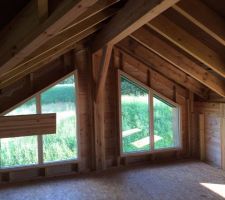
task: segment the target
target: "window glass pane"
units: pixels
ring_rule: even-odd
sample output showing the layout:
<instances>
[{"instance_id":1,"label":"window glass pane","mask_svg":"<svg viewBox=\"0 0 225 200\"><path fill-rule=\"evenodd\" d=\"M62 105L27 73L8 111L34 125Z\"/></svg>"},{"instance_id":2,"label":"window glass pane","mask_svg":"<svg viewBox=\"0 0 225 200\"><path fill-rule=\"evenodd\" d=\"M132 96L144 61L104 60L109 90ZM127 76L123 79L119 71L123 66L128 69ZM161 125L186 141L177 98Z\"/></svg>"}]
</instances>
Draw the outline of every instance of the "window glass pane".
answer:
<instances>
[{"instance_id":1,"label":"window glass pane","mask_svg":"<svg viewBox=\"0 0 225 200\"><path fill-rule=\"evenodd\" d=\"M175 147L179 146L179 135L178 137L179 126L178 109L175 107L156 97L153 98L154 114L154 147L155 149L168 148Z\"/></svg>"},{"instance_id":2,"label":"window glass pane","mask_svg":"<svg viewBox=\"0 0 225 200\"><path fill-rule=\"evenodd\" d=\"M43 144L44 162L58 161L77 158L77 148L76 127L76 123L75 100L75 87L74 76L72 76L54 86L41 94L41 103L42 113L56 113L57 119L57 133L53 135L43 135Z\"/></svg>"},{"instance_id":3,"label":"window glass pane","mask_svg":"<svg viewBox=\"0 0 225 200\"><path fill-rule=\"evenodd\" d=\"M38 161L37 137L38 136L27 136L25 137L5 138L0 140L0 156L1 154L0 163L1 167L11 167L28 165L32 164L36 164ZM35 99L34 99L29 100L29 101L7 114L7 116L14 115L36 114L36 103Z\"/></svg>"},{"instance_id":4,"label":"window glass pane","mask_svg":"<svg viewBox=\"0 0 225 200\"><path fill-rule=\"evenodd\" d=\"M149 119L149 98L148 91L142 87L134 83L123 77L121 77L121 101L122 123L122 149L124 153L135 152L146 151L150 149L150 142Z\"/></svg>"}]
</instances>

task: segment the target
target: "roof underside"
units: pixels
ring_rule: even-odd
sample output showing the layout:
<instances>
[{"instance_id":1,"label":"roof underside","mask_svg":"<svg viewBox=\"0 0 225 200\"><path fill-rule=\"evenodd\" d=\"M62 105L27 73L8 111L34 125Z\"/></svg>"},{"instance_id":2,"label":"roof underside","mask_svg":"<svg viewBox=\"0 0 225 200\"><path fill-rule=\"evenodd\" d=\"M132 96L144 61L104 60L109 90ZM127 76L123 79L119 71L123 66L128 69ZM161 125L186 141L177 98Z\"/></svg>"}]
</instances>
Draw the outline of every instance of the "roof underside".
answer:
<instances>
[{"instance_id":1,"label":"roof underside","mask_svg":"<svg viewBox=\"0 0 225 200\"><path fill-rule=\"evenodd\" d=\"M218 1L210 0L195 0L183 1L169 0L159 15L154 17L138 5L136 1L129 5L130 0L78 0L74 1L70 0L59 1L47 0L39 0L35 1L23 0L6 0L1 2L0 10L1 14L0 29L1 38L0 57L0 98L5 95L14 83L23 79L38 70L44 70L44 66L59 57L84 44L99 49L108 43L116 41L115 47L152 67L152 63L151 58L165 64L160 73L199 96L206 99L210 96L225 97L225 61L224 57L225 49L225 0ZM141 16L141 9L145 12L145 16L149 16L149 20L139 28ZM152 4L161 5L160 2L167 2L155 0ZM132 6L134 7L133 14L136 16L131 16ZM127 26L139 27L138 29L132 28ZM144 6L145 0L142 0L138 3L142 2ZM167 5L169 1L172 5ZM171 72L176 70L176 74ZM126 18L125 22L121 19Z\"/></svg>"}]
</instances>

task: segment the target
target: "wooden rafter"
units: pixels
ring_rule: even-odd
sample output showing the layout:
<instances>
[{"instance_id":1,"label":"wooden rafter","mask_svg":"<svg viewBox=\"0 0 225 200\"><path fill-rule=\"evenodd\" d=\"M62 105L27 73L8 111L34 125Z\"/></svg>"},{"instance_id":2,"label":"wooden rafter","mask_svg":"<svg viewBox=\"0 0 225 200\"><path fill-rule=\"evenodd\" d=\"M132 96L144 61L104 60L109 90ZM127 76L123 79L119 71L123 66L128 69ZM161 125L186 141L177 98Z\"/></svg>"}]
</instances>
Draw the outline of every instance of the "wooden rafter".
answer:
<instances>
[{"instance_id":1,"label":"wooden rafter","mask_svg":"<svg viewBox=\"0 0 225 200\"><path fill-rule=\"evenodd\" d=\"M124 38L142 26L146 23L151 20L164 11L179 1L179 0L139 0L137 1L129 0L122 10L121 9L118 13L105 27L99 34L95 36L93 40L92 47L93 52L98 50L102 48L107 44L109 44L113 45L117 43Z\"/></svg>"},{"instance_id":2,"label":"wooden rafter","mask_svg":"<svg viewBox=\"0 0 225 200\"><path fill-rule=\"evenodd\" d=\"M12 68L17 65L28 55L33 52L42 45L46 42L61 30L72 22L79 16L87 10L90 6L94 4L97 0L66 0L62 2L56 9L44 22L40 23L39 20L38 12L36 12L36 8L35 1L31 1L30 3L17 18L9 27L8 31L4 31L4 35L1 36L2 45L0 47L0 72L2 73L8 69Z\"/></svg>"},{"instance_id":3,"label":"wooden rafter","mask_svg":"<svg viewBox=\"0 0 225 200\"><path fill-rule=\"evenodd\" d=\"M224 97L225 97L225 82L221 79L210 73L209 72L198 65L189 58L185 56L176 49L165 42L151 33L152 32L146 29L149 27L144 27L132 34L132 37L149 49L176 67L197 80L218 94Z\"/></svg>"},{"instance_id":4,"label":"wooden rafter","mask_svg":"<svg viewBox=\"0 0 225 200\"><path fill-rule=\"evenodd\" d=\"M207 46L190 34L183 29L178 26L173 22L169 20L166 16L162 15L161 15L156 18L150 22L148 24L149 27L160 34L174 44L195 58L220 75L225 78L225 62L224 58L221 57L215 52Z\"/></svg>"},{"instance_id":5,"label":"wooden rafter","mask_svg":"<svg viewBox=\"0 0 225 200\"><path fill-rule=\"evenodd\" d=\"M152 52L140 43L134 39L128 37L116 45L117 46L121 49L122 49L124 55L125 52L130 55L128 59L131 59L131 56L139 60L151 68L164 76L196 94L204 99L207 98L207 92L206 87L191 77L186 74L181 70L175 68L173 65L161 58L159 56Z\"/></svg>"},{"instance_id":6,"label":"wooden rafter","mask_svg":"<svg viewBox=\"0 0 225 200\"><path fill-rule=\"evenodd\" d=\"M202 2L199 0L189 0L187 1L181 1L177 4L173 6L173 9L189 20L197 26L207 33L216 40L225 46L225 24L224 19L223 19L214 11L208 7Z\"/></svg>"},{"instance_id":7,"label":"wooden rafter","mask_svg":"<svg viewBox=\"0 0 225 200\"><path fill-rule=\"evenodd\" d=\"M78 42L97 31L97 30L102 26L99 25L92 27L81 33L67 40L61 44L40 55L30 62L24 64L20 66L20 68L15 74L16 69L13 70L12 73L8 73L6 74L0 78L0 88L3 88L9 85L17 80L34 71L38 69L44 65L50 62L75 47L77 42Z\"/></svg>"},{"instance_id":8,"label":"wooden rafter","mask_svg":"<svg viewBox=\"0 0 225 200\"><path fill-rule=\"evenodd\" d=\"M79 23L88 19L110 7L118 3L120 1L118 0L98 0L97 3L96 3L92 6L86 11L78 17L70 24L60 31L58 33L59 35L62 31L63 32L67 29L69 29L74 26L75 26Z\"/></svg>"},{"instance_id":9,"label":"wooden rafter","mask_svg":"<svg viewBox=\"0 0 225 200\"><path fill-rule=\"evenodd\" d=\"M41 63L52 56L54 57L61 52L65 52L65 46L70 45L70 48L77 40L77 36L79 39L80 34L82 38L89 35L94 32L91 30L96 30L101 27L101 23L102 23L110 17L116 13L117 9L115 7L111 7L117 2L112 0L107 2L102 0L98 2L98 3L91 7L92 8L80 16L84 18L78 17L75 21L59 33L54 37L50 39L50 40L28 56L26 58L23 62L11 69L4 73L0 74L0 88L7 85L4 83L9 83L9 80L16 80L16 76L20 77L27 74L32 70L35 70L34 66L38 64L39 68L43 65Z\"/></svg>"}]
</instances>

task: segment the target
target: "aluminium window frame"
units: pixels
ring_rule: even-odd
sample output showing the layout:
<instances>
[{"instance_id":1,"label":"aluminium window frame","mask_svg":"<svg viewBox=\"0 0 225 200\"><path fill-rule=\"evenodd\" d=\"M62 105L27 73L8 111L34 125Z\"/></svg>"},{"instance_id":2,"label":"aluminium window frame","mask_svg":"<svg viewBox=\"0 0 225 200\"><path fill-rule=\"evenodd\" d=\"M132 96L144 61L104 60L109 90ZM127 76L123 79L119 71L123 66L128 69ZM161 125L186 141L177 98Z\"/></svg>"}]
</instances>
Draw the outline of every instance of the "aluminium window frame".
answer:
<instances>
[{"instance_id":1,"label":"aluminium window frame","mask_svg":"<svg viewBox=\"0 0 225 200\"><path fill-rule=\"evenodd\" d=\"M168 98L156 91L150 87L144 84L125 72L119 69L117 71L117 77L118 83L117 81L118 91L118 111L119 117L118 115L119 125L119 143L120 151L119 149L120 155L121 157L136 156L146 155L155 153L172 151L176 151L181 150L183 145L182 142L182 128L181 130L182 125L181 112L182 114L181 107L178 103L177 103ZM148 91L149 103L148 101L149 109L149 122L150 142L149 147L150 145L150 150L141 151L137 152L123 152L122 133L122 114L121 93L121 78L123 77L132 82L138 86L142 87ZM177 111L178 125L177 129L178 133L178 146L174 147L163 148L157 149L154 148L154 114L153 97L157 97L161 99L170 105L175 107Z\"/></svg>"},{"instance_id":2,"label":"aluminium window frame","mask_svg":"<svg viewBox=\"0 0 225 200\"><path fill-rule=\"evenodd\" d=\"M76 128L75 137L73 138L77 138L77 158L75 158L64 160L55 161L47 162L43 162L43 138L42 140L43 135L38 135L37 138L37 144L38 150L37 148L38 156L37 163L35 164L22 165L10 167L4 167L0 168L0 172L20 170L35 168L39 168L44 167L65 164L74 164L79 163L80 159L80 137L79 114L79 109L78 102L79 104L78 95L78 80L77 69L68 74L39 91L28 98L17 104L11 108L0 114L0 116L3 116L20 106L22 105L33 98L35 98L36 102L36 114L41 114L41 94L59 83L64 80L72 76L74 77L75 91L75 103L74 101L75 106L76 120L75 124Z\"/></svg>"}]
</instances>

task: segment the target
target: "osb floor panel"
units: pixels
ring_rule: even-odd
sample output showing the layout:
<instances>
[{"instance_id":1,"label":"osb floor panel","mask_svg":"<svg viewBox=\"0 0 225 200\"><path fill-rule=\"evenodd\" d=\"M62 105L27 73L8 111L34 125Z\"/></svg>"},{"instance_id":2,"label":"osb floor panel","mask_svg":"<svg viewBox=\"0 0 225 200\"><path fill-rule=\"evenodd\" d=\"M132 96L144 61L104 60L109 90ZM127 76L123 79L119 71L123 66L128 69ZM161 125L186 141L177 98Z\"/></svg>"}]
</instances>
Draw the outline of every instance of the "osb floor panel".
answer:
<instances>
[{"instance_id":1,"label":"osb floor panel","mask_svg":"<svg viewBox=\"0 0 225 200\"><path fill-rule=\"evenodd\" d=\"M202 183L219 184L219 187L223 187L222 191L225 191L225 172L200 162L192 161L187 161L170 164L147 166L137 166L129 168L125 168L90 174L60 179L53 179L45 181L38 181L8 186L1 186L0 191L0 200L81 200L101 200L105 199L110 200L170 200L193 200L210 199L214 200L219 199L224 199L223 197L200 184Z\"/></svg>"}]
</instances>

